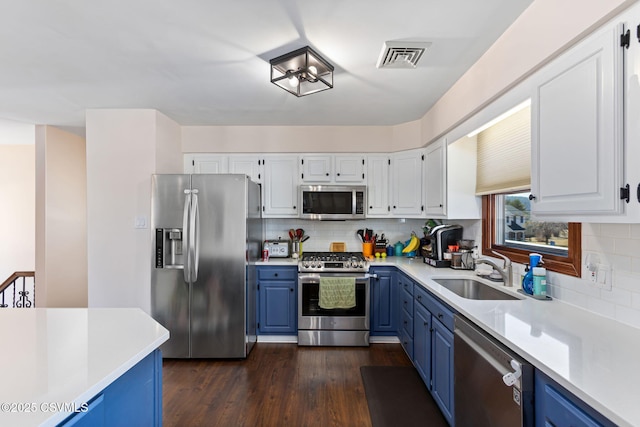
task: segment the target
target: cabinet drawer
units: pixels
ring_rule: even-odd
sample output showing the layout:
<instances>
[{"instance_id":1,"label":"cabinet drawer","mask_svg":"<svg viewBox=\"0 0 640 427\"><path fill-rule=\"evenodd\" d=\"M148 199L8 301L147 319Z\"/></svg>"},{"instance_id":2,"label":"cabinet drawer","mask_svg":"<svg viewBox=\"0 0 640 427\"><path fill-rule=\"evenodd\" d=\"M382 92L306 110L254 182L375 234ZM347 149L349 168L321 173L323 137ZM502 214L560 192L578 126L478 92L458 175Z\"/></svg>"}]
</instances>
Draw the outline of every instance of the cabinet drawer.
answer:
<instances>
[{"instance_id":1,"label":"cabinet drawer","mask_svg":"<svg viewBox=\"0 0 640 427\"><path fill-rule=\"evenodd\" d=\"M416 286L414 293L416 300L420 303L436 318L446 327L452 332L454 328L454 320L453 311L443 304L427 291L419 286Z\"/></svg>"},{"instance_id":2,"label":"cabinet drawer","mask_svg":"<svg viewBox=\"0 0 640 427\"><path fill-rule=\"evenodd\" d=\"M402 345L410 360L413 360L413 338L410 336L408 334L404 329L402 329L400 338L401 344Z\"/></svg>"},{"instance_id":3,"label":"cabinet drawer","mask_svg":"<svg viewBox=\"0 0 640 427\"><path fill-rule=\"evenodd\" d=\"M404 291L410 294L411 295L413 295L414 282L406 276L403 275L401 278L401 285Z\"/></svg>"},{"instance_id":4,"label":"cabinet drawer","mask_svg":"<svg viewBox=\"0 0 640 427\"><path fill-rule=\"evenodd\" d=\"M414 302L413 299L413 295L412 295L407 292L403 290L401 294L401 305L403 309L403 311L405 311L410 314L413 315L413 306Z\"/></svg>"},{"instance_id":5,"label":"cabinet drawer","mask_svg":"<svg viewBox=\"0 0 640 427\"><path fill-rule=\"evenodd\" d=\"M259 267L258 270L258 280L297 280L297 267Z\"/></svg>"},{"instance_id":6,"label":"cabinet drawer","mask_svg":"<svg viewBox=\"0 0 640 427\"><path fill-rule=\"evenodd\" d=\"M411 337L413 337L413 316L412 316L408 313L406 311L402 310L401 320L402 324L402 331L407 334Z\"/></svg>"}]
</instances>

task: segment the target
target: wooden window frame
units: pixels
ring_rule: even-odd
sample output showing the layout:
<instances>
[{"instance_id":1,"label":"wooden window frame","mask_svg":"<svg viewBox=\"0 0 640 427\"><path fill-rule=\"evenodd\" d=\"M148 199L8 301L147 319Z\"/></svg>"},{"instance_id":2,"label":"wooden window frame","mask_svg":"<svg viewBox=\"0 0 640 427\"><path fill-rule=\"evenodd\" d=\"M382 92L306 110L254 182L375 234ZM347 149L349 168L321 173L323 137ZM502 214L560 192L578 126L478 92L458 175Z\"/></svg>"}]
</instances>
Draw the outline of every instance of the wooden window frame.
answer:
<instances>
[{"instance_id":1,"label":"wooden window frame","mask_svg":"<svg viewBox=\"0 0 640 427\"><path fill-rule=\"evenodd\" d=\"M529 263L529 251L496 244L495 241L496 195L482 195L482 254L488 256L496 256L491 252L494 251L506 256L513 262L525 264ZM581 277L581 223L572 223L568 223L569 231L569 243L568 256L564 257L555 255L543 254L544 266L547 270L576 277Z\"/></svg>"}]
</instances>

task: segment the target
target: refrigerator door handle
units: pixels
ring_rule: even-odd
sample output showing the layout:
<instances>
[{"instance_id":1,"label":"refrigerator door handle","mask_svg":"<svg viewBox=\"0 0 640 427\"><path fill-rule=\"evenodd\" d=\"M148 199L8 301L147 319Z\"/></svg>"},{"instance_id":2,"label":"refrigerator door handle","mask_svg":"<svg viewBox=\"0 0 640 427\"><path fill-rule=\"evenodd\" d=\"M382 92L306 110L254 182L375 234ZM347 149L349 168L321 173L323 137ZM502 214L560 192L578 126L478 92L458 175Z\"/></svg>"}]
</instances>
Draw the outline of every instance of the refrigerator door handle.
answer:
<instances>
[{"instance_id":1,"label":"refrigerator door handle","mask_svg":"<svg viewBox=\"0 0 640 427\"><path fill-rule=\"evenodd\" d=\"M192 263L193 269L191 279L192 282L197 281L199 268L199 247L200 239L199 220L198 197L198 190L194 189L192 192L192 201L190 225L190 238L192 253Z\"/></svg>"},{"instance_id":2,"label":"refrigerator door handle","mask_svg":"<svg viewBox=\"0 0 640 427\"><path fill-rule=\"evenodd\" d=\"M185 189L184 191L185 195L183 215L183 226L182 233L184 241L184 248L186 255L184 264L183 273L185 283L189 283L191 276L191 269L190 250L191 244L189 232L189 222L191 206L191 190Z\"/></svg>"}]
</instances>

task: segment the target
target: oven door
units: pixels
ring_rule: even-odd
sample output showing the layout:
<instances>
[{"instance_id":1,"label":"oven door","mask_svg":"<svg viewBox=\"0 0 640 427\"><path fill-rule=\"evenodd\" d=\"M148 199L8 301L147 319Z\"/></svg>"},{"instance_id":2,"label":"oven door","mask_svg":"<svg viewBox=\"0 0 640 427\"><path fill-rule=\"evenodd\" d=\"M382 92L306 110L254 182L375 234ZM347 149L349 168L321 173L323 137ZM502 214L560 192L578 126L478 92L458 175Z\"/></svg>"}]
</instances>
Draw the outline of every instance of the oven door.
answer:
<instances>
[{"instance_id":1,"label":"oven door","mask_svg":"<svg viewBox=\"0 0 640 427\"><path fill-rule=\"evenodd\" d=\"M370 306L369 299L370 275L361 273L346 274L342 273L323 273L319 274L311 273L299 273L298 278L298 330L369 330L369 314ZM356 277L356 306L349 309L324 309L319 307L319 286L321 277Z\"/></svg>"}]
</instances>

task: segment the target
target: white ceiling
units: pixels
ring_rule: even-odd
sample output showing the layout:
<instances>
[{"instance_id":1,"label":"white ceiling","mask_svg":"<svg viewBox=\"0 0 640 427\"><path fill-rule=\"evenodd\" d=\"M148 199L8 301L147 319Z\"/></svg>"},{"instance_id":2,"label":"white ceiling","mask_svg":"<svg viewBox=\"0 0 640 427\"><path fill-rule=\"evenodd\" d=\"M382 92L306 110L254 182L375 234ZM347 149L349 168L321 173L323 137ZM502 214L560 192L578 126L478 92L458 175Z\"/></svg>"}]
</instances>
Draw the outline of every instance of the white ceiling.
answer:
<instances>
[{"instance_id":1,"label":"white ceiling","mask_svg":"<svg viewBox=\"0 0 640 427\"><path fill-rule=\"evenodd\" d=\"M98 1L4 0L0 17L0 119L83 129L86 108L154 108L183 125L392 125L419 119L507 28L533 0L237 0L118 0ZM306 45L312 46L335 66L334 89L297 99L269 82L269 59ZM385 40L426 41L433 43L415 69L377 69L375 65Z\"/></svg>"}]
</instances>

